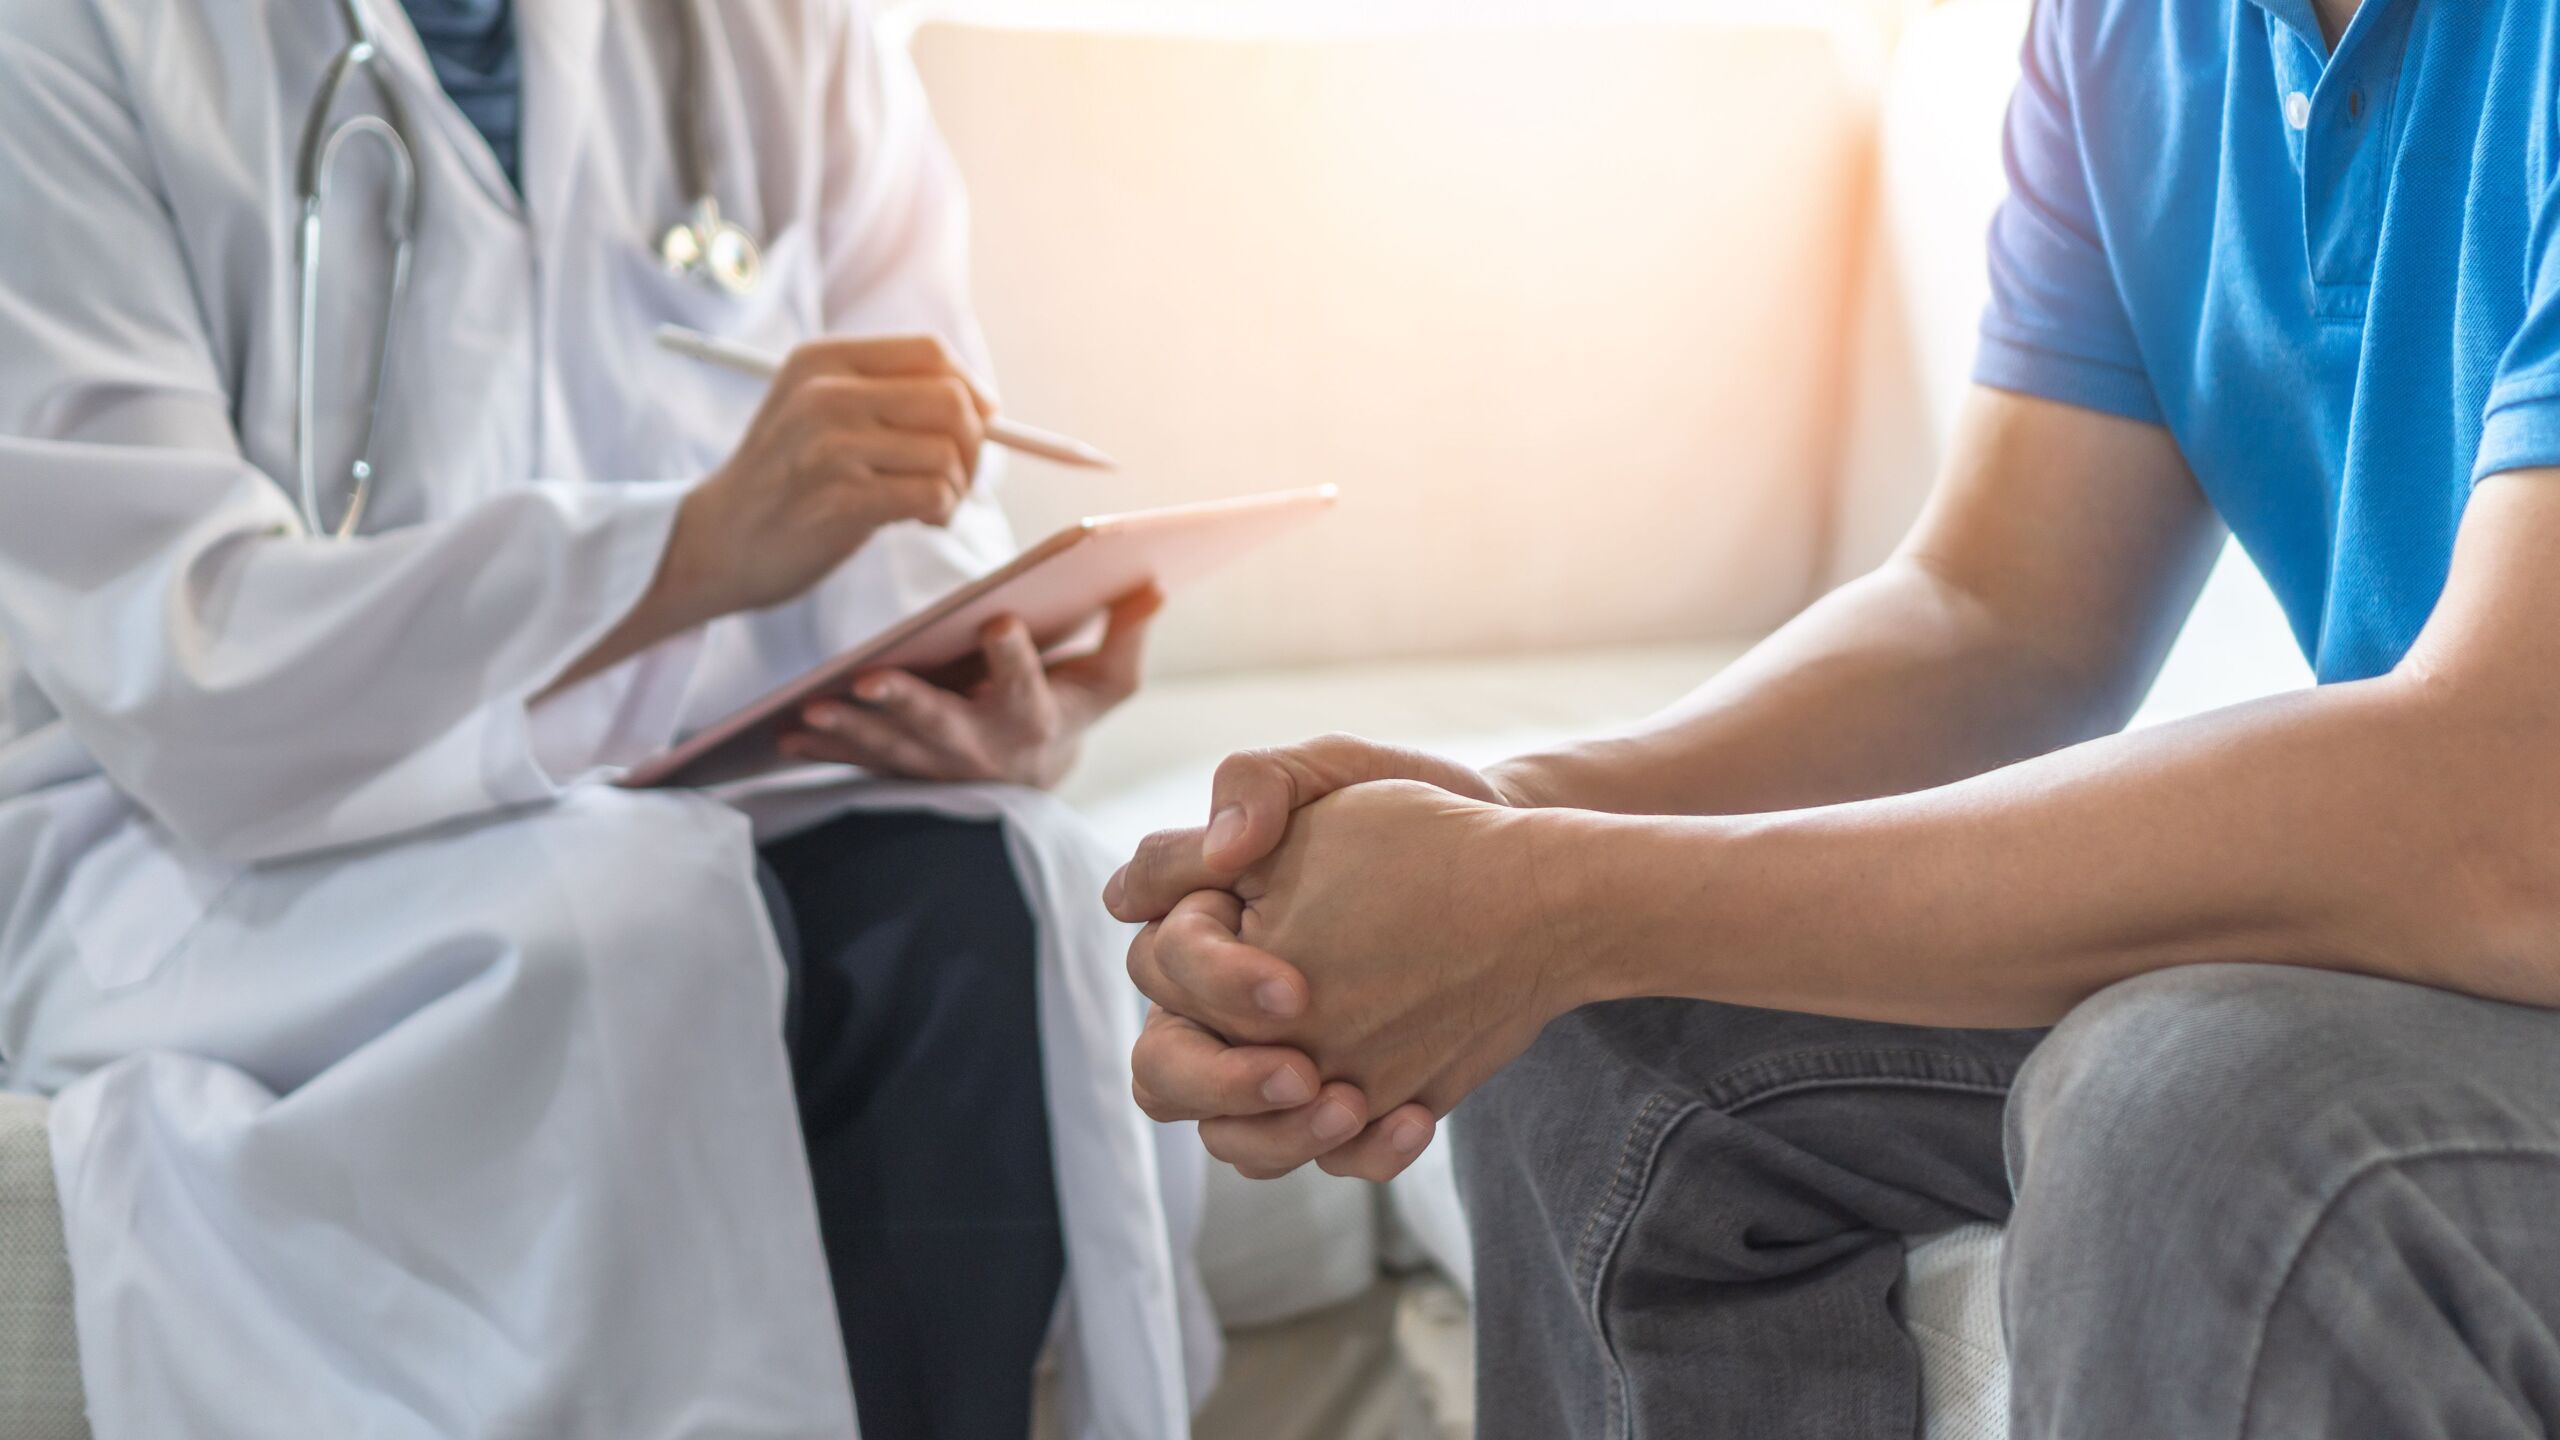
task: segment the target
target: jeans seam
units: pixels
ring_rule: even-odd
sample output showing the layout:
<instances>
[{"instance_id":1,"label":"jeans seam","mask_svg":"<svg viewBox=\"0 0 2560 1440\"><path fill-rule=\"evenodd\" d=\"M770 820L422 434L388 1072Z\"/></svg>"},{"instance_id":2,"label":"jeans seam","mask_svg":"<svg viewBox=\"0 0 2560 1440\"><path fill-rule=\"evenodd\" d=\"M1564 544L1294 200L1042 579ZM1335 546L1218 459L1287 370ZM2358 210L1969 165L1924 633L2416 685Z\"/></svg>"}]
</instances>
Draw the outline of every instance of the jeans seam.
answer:
<instances>
[{"instance_id":1,"label":"jeans seam","mask_svg":"<svg viewBox=\"0 0 2560 1440\"><path fill-rule=\"evenodd\" d=\"M1887 1085L1902 1087L2007 1093L2015 1075L1983 1060L1919 1048L1841 1046L1771 1057L1741 1065L1710 1078L1698 1088L1703 1102L1726 1114L1797 1091L1832 1086Z\"/></svg>"},{"instance_id":2,"label":"jeans seam","mask_svg":"<svg viewBox=\"0 0 2560 1440\"><path fill-rule=\"evenodd\" d=\"M2371 1177L2412 1162L2454 1158L2531 1158L2560 1162L2560 1148L2545 1144L2449 1142L2375 1156L2352 1167L2317 1205L2287 1251L2275 1285L2270 1288L2253 1327L2249 1362L2245 1371L2241 1402L2232 1434L2235 1440L2244 1440L2251 1430L2265 1357L2266 1341L2275 1310L2295 1282L2309 1249L2349 1195Z\"/></svg>"},{"instance_id":3,"label":"jeans seam","mask_svg":"<svg viewBox=\"0 0 2560 1440\"><path fill-rule=\"evenodd\" d=\"M1648 1165L1661 1131L1654 1118L1670 1098L1668 1092L1656 1091L1640 1106L1622 1144L1620 1158L1607 1188L1576 1241L1573 1258L1577 1282L1587 1281L1595 1291L1599 1275L1592 1262L1592 1251L1604 1224L1613 1224L1627 1202L1623 1193L1629 1182L1629 1171L1637 1162L1640 1149L1645 1152Z\"/></svg>"},{"instance_id":4,"label":"jeans seam","mask_svg":"<svg viewBox=\"0 0 2560 1440\"><path fill-rule=\"evenodd\" d=\"M1691 1101L1665 1114L1670 1092L1657 1091L1646 1099L1624 1141L1617 1169L1575 1248L1577 1282L1587 1277L1587 1316L1610 1373L1604 1431L1626 1434L1633 1417L1625 1396L1626 1374L1610 1338L1603 1303L1608 1268L1655 1171L1663 1142L1679 1123L1702 1107L1703 1102Z\"/></svg>"}]
</instances>

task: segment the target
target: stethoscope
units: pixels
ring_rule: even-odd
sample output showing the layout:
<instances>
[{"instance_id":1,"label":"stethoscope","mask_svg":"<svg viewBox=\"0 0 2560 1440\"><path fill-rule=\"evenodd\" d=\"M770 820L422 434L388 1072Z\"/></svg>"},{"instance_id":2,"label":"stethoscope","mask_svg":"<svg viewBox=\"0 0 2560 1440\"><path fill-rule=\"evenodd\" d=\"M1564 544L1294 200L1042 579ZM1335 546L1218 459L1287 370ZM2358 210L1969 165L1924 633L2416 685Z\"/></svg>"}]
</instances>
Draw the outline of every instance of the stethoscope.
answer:
<instances>
[{"instance_id":1,"label":"stethoscope","mask_svg":"<svg viewBox=\"0 0 2560 1440\"><path fill-rule=\"evenodd\" d=\"M336 0L350 39L328 67L305 123L297 164L301 214L297 245L299 308L295 441L298 457L299 505L309 533L343 539L357 532L374 489L373 446L395 348L395 333L407 300L420 213L419 187L405 107L383 68L383 50L361 0ZM347 506L335 526L323 520L316 444L323 218L337 161L350 144L371 143L388 157L391 179L382 222L393 259L372 389L348 480ZM697 108L703 0L679 0L688 11L677 82L677 110L694 121L679 128L680 183L696 201L659 239L658 256L669 273L702 281L737 297L757 289L763 270L762 247L749 232L723 216L708 177ZM360 75L371 82L381 101L381 114L360 114L331 125L345 90Z\"/></svg>"}]
</instances>

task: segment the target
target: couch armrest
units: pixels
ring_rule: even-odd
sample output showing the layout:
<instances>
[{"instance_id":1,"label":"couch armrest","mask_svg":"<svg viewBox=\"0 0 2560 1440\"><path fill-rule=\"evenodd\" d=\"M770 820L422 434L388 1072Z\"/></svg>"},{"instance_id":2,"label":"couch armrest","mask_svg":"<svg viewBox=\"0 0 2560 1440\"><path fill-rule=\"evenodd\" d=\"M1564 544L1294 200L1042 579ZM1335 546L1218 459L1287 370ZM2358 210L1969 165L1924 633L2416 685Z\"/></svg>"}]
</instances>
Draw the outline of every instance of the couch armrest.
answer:
<instances>
[{"instance_id":1,"label":"couch armrest","mask_svg":"<svg viewBox=\"0 0 2560 1440\"><path fill-rule=\"evenodd\" d=\"M72 1287L49 1148L45 1103L32 1097L0 1094L0 1440L88 1440L71 1307Z\"/></svg>"}]
</instances>

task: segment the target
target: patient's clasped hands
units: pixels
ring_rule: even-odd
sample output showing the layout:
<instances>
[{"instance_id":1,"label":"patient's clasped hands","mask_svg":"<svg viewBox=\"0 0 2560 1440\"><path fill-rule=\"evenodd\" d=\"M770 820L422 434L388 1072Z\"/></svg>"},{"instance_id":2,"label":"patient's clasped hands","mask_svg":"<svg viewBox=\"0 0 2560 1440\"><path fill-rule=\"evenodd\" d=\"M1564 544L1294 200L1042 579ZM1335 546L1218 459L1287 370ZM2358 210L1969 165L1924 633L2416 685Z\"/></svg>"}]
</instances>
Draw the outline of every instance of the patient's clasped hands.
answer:
<instances>
[{"instance_id":1,"label":"patient's clasped hands","mask_svg":"<svg viewBox=\"0 0 2560 1440\"><path fill-rule=\"evenodd\" d=\"M1580 967L1553 963L1574 953L1556 918L1571 912L1553 899L1575 888L1573 853L1493 778L1444 759L1339 736L1231 757L1217 775L1209 827L1153 834L1110 883L1105 901L1120 919L1148 922L1129 952L1130 976L1156 1005L1134 1055L1136 1100L1156 1120L1198 1120L1206 1148L1250 1177L1277 1176L1312 1160L1333 1173L1383 1180L1399 1172L1428 1145L1440 1116L1526 1047L1549 1020L1594 997L1575 990Z\"/></svg>"}]
</instances>

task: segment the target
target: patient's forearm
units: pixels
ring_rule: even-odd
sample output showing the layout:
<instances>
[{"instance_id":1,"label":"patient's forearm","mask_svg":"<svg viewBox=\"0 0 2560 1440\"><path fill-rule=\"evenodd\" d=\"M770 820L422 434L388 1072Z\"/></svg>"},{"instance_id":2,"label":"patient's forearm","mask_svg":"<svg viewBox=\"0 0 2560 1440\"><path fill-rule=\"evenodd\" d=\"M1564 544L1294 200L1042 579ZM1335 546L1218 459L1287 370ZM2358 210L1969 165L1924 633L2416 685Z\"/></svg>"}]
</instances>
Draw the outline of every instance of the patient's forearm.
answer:
<instances>
[{"instance_id":1,"label":"patient's forearm","mask_svg":"<svg viewBox=\"0 0 2560 1440\"><path fill-rule=\"evenodd\" d=\"M1634 730L1521 757L1494 768L1495 781L1527 803L1635 814L1733 814L1804 807L1902 793L1963 778L2119 728L2129 712L2124 686L2106 687L2019 644L2007 626L1976 599L1916 562L1901 558L1825 598L1680 704Z\"/></svg>"},{"instance_id":2,"label":"patient's forearm","mask_svg":"<svg viewBox=\"0 0 2560 1440\"><path fill-rule=\"evenodd\" d=\"M2196 962L2276 962L2355 970L2530 1003L2560 1002L2560 905L2547 881L2560 846L2547 717L2522 709L2487 715L2412 679L2392 677L2253 703L2172 726L2101 740L1932 791L1793 813L1710 819L1540 818L1573 831L1571 844L1540 844L1569 888L1601 993L1686 995L1736 1003L1920 1024L2017 1027L2051 1023L2093 990L2142 972Z\"/></svg>"},{"instance_id":3,"label":"patient's forearm","mask_svg":"<svg viewBox=\"0 0 2560 1440\"><path fill-rule=\"evenodd\" d=\"M1969 395L1931 501L1899 553L1876 572L1827 597L1680 705L1633 731L1498 766L1493 779L1528 802L1628 813L1729 814L1817 805L1911 791L1966 777L2120 728L2146 689L2220 546L2222 532L2166 430L1993 390Z\"/></svg>"}]
</instances>

